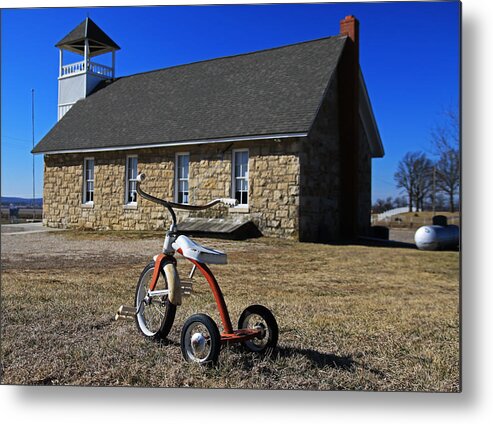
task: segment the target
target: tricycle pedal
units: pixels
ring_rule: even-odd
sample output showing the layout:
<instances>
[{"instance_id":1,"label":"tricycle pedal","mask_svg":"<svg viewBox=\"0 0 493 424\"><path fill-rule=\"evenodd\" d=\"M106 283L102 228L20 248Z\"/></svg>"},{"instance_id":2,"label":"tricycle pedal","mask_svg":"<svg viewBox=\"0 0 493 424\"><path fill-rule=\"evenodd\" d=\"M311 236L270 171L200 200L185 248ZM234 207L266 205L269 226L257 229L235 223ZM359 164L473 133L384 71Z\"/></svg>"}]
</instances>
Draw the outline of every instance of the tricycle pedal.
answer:
<instances>
[{"instance_id":1,"label":"tricycle pedal","mask_svg":"<svg viewBox=\"0 0 493 424\"><path fill-rule=\"evenodd\" d=\"M115 316L115 320L133 320L136 314L136 308L134 307L122 305L118 310Z\"/></svg>"},{"instance_id":2,"label":"tricycle pedal","mask_svg":"<svg viewBox=\"0 0 493 424\"><path fill-rule=\"evenodd\" d=\"M193 290L193 284L192 280L190 280L184 279L186 280L181 280L180 282L182 293L182 295L188 296L191 295L191 294Z\"/></svg>"}]
</instances>

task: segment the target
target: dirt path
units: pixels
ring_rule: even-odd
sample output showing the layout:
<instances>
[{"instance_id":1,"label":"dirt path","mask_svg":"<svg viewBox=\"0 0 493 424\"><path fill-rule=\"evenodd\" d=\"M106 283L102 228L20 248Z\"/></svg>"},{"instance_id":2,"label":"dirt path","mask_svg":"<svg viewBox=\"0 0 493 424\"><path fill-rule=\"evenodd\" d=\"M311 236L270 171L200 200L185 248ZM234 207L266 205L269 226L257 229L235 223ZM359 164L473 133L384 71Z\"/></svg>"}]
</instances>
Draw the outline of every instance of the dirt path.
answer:
<instances>
[{"instance_id":1,"label":"dirt path","mask_svg":"<svg viewBox=\"0 0 493 424\"><path fill-rule=\"evenodd\" d=\"M389 239L395 241L406 243L416 244L415 243L414 237L416 230L402 229L401 229L390 229L389 234Z\"/></svg>"}]
</instances>

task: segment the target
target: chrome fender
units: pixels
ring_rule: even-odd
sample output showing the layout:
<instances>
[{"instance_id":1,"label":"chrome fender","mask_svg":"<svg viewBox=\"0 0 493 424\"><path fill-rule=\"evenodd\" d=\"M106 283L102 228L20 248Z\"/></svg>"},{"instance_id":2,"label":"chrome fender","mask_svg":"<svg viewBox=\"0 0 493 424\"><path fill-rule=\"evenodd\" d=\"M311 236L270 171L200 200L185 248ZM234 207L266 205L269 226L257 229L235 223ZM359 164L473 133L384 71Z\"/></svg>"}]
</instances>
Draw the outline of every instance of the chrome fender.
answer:
<instances>
[{"instance_id":1,"label":"chrome fender","mask_svg":"<svg viewBox=\"0 0 493 424\"><path fill-rule=\"evenodd\" d=\"M168 298L171 303L177 306L182 305L182 292L181 288L180 279L175 266L173 263L168 263L163 267L164 271L168 285L169 293Z\"/></svg>"}]
</instances>

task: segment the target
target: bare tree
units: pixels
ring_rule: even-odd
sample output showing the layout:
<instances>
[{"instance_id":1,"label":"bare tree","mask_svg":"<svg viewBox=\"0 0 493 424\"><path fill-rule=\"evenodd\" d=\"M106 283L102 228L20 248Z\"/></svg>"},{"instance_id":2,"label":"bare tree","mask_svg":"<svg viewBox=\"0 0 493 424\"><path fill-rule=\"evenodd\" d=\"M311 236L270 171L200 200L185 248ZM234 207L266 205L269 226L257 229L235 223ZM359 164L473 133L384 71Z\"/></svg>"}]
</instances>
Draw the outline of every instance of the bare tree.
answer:
<instances>
[{"instance_id":1,"label":"bare tree","mask_svg":"<svg viewBox=\"0 0 493 424\"><path fill-rule=\"evenodd\" d=\"M424 200L431 188L432 163L423 152L408 152L399 163L397 170L394 175L394 179L398 188L402 189L407 193L409 209L411 213L413 205L417 208L424 208Z\"/></svg>"},{"instance_id":2,"label":"bare tree","mask_svg":"<svg viewBox=\"0 0 493 424\"><path fill-rule=\"evenodd\" d=\"M401 197L396 197L393 201L393 206L394 208L398 208L405 207L407 204L406 197L404 196L399 196Z\"/></svg>"},{"instance_id":3,"label":"bare tree","mask_svg":"<svg viewBox=\"0 0 493 424\"><path fill-rule=\"evenodd\" d=\"M372 212L375 213L381 213L385 211L386 209L386 203L384 199L378 198L375 202L372 207Z\"/></svg>"},{"instance_id":4,"label":"bare tree","mask_svg":"<svg viewBox=\"0 0 493 424\"><path fill-rule=\"evenodd\" d=\"M373 213L381 213L394 208L398 208L406 206L407 202L405 197L401 197L393 198L390 196L385 199L379 198L376 200L372 206Z\"/></svg>"},{"instance_id":5,"label":"bare tree","mask_svg":"<svg viewBox=\"0 0 493 424\"><path fill-rule=\"evenodd\" d=\"M394 207L394 202L391 196L390 196L385 199L378 198L375 202L372 207L373 212L376 213L381 213L391 209Z\"/></svg>"},{"instance_id":6,"label":"bare tree","mask_svg":"<svg viewBox=\"0 0 493 424\"><path fill-rule=\"evenodd\" d=\"M438 188L447 195L449 202L449 207L451 212L455 212L455 197L459 190L460 178L460 159L458 150L451 149L450 151L442 153L436 165L437 183Z\"/></svg>"},{"instance_id":7,"label":"bare tree","mask_svg":"<svg viewBox=\"0 0 493 424\"><path fill-rule=\"evenodd\" d=\"M397 170L394 175L394 179L396 183L397 188L401 188L407 193L408 201L409 211L412 212L413 201L415 194L414 190L415 188L415 178L414 165L417 157L419 153L408 152L400 162L399 162Z\"/></svg>"},{"instance_id":8,"label":"bare tree","mask_svg":"<svg viewBox=\"0 0 493 424\"><path fill-rule=\"evenodd\" d=\"M427 158L423 153L417 159L415 165L415 170L416 176L415 180L416 184L415 191L415 197L416 205L417 209L424 210L424 200L429 194L431 190L433 183L433 164L431 160Z\"/></svg>"},{"instance_id":9,"label":"bare tree","mask_svg":"<svg viewBox=\"0 0 493 424\"><path fill-rule=\"evenodd\" d=\"M450 109L444 112L445 121L436 125L431 132L431 138L434 155L440 156L444 152L452 150L459 150L459 119L457 113Z\"/></svg>"},{"instance_id":10,"label":"bare tree","mask_svg":"<svg viewBox=\"0 0 493 424\"><path fill-rule=\"evenodd\" d=\"M460 184L460 163L459 140L459 121L457 113L451 110L445 112L446 119L444 123L435 127L432 131L431 136L434 152L438 157L436 165L436 185L438 189L448 196L449 203L449 208L453 213L455 209L455 198L458 193Z\"/></svg>"}]
</instances>

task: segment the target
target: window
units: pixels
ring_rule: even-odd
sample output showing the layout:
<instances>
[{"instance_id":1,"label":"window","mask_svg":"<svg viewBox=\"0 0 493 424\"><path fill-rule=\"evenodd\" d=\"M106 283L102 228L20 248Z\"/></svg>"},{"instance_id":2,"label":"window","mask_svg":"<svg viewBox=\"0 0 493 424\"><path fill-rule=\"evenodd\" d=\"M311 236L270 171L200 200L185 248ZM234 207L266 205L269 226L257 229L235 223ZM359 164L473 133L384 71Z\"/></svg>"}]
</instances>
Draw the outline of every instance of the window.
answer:
<instances>
[{"instance_id":1,"label":"window","mask_svg":"<svg viewBox=\"0 0 493 424\"><path fill-rule=\"evenodd\" d=\"M176 158L176 168L175 177L176 181L175 188L175 199L177 203L182 203L189 204L189 153L177 153Z\"/></svg>"},{"instance_id":2,"label":"window","mask_svg":"<svg viewBox=\"0 0 493 424\"><path fill-rule=\"evenodd\" d=\"M84 158L84 172L83 195L83 204L93 204L94 192L94 158Z\"/></svg>"},{"instance_id":3,"label":"window","mask_svg":"<svg viewBox=\"0 0 493 424\"><path fill-rule=\"evenodd\" d=\"M248 150L233 150L233 197L237 200L239 205L246 206L248 205Z\"/></svg>"},{"instance_id":4,"label":"window","mask_svg":"<svg viewBox=\"0 0 493 424\"><path fill-rule=\"evenodd\" d=\"M127 156L126 169L126 177L125 204L136 204L137 202L136 181L137 175L137 156Z\"/></svg>"}]
</instances>

